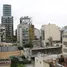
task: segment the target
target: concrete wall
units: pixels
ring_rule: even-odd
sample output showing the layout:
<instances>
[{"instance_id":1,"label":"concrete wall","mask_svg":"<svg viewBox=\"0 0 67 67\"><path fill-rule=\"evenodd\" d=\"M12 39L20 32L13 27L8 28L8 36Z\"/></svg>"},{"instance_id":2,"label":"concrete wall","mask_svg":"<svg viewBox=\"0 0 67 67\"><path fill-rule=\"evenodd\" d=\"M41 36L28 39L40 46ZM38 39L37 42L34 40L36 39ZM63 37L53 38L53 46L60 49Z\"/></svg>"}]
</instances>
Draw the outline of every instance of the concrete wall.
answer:
<instances>
[{"instance_id":1,"label":"concrete wall","mask_svg":"<svg viewBox=\"0 0 67 67\"><path fill-rule=\"evenodd\" d=\"M49 37L52 37L52 40L55 41L60 41L60 36L61 38L60 31L59 27L54 24L49 24L47 25L43 25L41 29L44 31L44 37L46 41L47 41Z\"/></svg>"},{"instance_id":2,"label":"concrete wall","mask_svg":"<svg viewBox=\"0 0 67 67\"><path fill-rule=\"evenodd\" d=\"M62 41L63 45L62 50L64 55L65 54L67 57L67 32L64 32L63 35Z\"/></svg>"},{"instance_id":3,"label":"concrete wall","mask_svg":"<svg viewBox=\"0 0 67 67\"><path fill-rule=\"evenodd\" d=\"M0 66L1 67L12 67L9 65L2 65L4 66Z\"/></svg>"},{"instance_id":4,"label":"concrete wall","mask_svg":"<svg viewBox=\"0 0 67 67\"><path fill-rule=\"evenodd\" d=\"M17 30L17 42L20 42L18 44L21 46L25 45L22 43L24 42L26 42L24 43L29 42L24 39L27 39L29 40L29 28L29 24L26 24L22 23L18 25ZM27 31L26 33L24 32ZM25 40L26 41L22 41L24 40ZM26 37L27 35L28 37ZM26 29L27 29L27 30L26 31Z\"/></svg>"},{"instance_id":5,"label":"concrete wall","mask_svg":"<svg viewBox=\"0 0 67 67\"><path fill-rule=\"evenodd\" d=\"M61 54L62 52L62 47L49 48L45 47L47 48L34 49L36 48L32 49L32 54L33 58L35 55L36 57L39 52L45 54Z\"/></svg>"},{"instance_id":6,"label":"concrete wall","mask_svg":"<svg viewBox=\"0 0 67 67\"><path fill-rule=\"evenodd\" d=\"M49 67L49 64L43 61L43 59L39 57L36 57L35 60L35 67Z\"/></svg>"},{"instance_id":7,"label":"concrete wall","mask_svg":"<svg viewBox=\"0 0 67 67\"><path fill-rule=\"evenodd\" d=\"M20 56L21 55L21 51L17 50L19 51L15 51L7 52L0 52L0 59L6 59L10 57L11 56Z\"/></svg>"},{"instance_id":8,"label":"concrete wall","mask_svg":"<svg viewBox=\"0 0 67 67\"><path fill-rule=\"evenodd\" d=\"M43 60L39 58L36 57L35 60L35 67L43 67Z\"/></svg>"},{"instance_id":9,"label":"concrete wall","mask_svg":"<svg viewBox=\"0 0 67 67\"><path fill-rule=\"evenodd\" d=\"M50 65L48 63L44 62L43 61L43 66L46 67L50 67Z\"/></svg>"}]
</instances>

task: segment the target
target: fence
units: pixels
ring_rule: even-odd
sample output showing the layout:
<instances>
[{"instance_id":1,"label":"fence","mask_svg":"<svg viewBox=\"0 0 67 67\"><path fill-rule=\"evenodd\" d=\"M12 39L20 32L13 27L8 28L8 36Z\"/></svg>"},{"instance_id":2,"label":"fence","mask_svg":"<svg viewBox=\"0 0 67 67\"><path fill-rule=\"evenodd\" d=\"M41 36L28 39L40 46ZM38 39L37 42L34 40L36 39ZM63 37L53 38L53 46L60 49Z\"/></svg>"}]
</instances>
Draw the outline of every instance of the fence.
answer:
<instances>
[{"instance_id":1,"label":"fence","mask_svg":"<svg viewBox=\"0 0 67 67\"><path fill-rule=\"evenodd\" d=\"M0 46L0 52L6 52L13 51L17 51L18 49L18 47L16 46Z\"/></svg>"}]
</instances>

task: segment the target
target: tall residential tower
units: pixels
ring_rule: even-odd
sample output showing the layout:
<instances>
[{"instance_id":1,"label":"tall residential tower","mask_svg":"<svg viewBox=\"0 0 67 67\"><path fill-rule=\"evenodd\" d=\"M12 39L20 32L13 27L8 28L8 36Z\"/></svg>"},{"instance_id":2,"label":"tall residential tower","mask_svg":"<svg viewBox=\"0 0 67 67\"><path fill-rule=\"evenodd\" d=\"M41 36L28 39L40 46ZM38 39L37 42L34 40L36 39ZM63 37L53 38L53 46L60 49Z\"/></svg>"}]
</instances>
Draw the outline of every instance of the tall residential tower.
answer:
<instances>
[{"instance_id":1,"label":"tall residential tower","mask_svg":"<svg viewBox=\"0 0 67 67\"><path fill-rule=\"evenodd\" d=\"M11 16L11 5L5 4L3 6L3 15L1 19L2 26L3 25L4 25L6 29L5 28L6 32L6 42L12 42L13 38L12 40L13 36L13 16Z\"/></svg>"},{"instance_id":2,"label":"tall residential tower","mask_svg":"<svg viewBox=\"0 0 67 67\"><path fill-rule=\"evenodd\" d=\"M31 18L27 16L22 17L20 19L20 23L17 27L17 41L20 46L23 46L33 41L31 40L34 40L34 26L31 21Z\"/></svg>"},{"instance_id":3,"label":"tall residential tower","mask_svg":"<svg viewBox=\"0 0 67 67\"><path fill-rule=\"evenodd\" d=\"M41 30L41 34L43 43L45 44L46 43L50 43L50 42L54 44L62 42L61 41L61 34L60 29L57 25L53 24L48 23L50 24L46 25L42 25ZM50 44L50 46L51 46L51 45Z\"/></svg>"}]
</instances>

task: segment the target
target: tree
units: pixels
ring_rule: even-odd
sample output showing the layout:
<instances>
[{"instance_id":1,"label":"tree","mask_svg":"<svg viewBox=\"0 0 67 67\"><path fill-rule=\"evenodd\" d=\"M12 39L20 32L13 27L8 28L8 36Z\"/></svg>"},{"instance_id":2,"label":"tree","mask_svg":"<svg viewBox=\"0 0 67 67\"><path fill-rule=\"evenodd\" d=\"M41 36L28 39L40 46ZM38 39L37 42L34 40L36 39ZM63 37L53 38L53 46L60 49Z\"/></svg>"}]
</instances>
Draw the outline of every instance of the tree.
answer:
<instances>
[{"instance_id":1,"label":"tree","mask_svg":"<svg viewBox=\"0 0 67 67\"><path fill-rule=\"evenodd\" d=\"M23 47L19 46L18 48L19 50L23 50Z\"/></svg>"},{"instance_id":2,"label":"tree","mask_svg":"<svg viewBox=\"0 0 67 67\"><path fill-rule=\"evenodd\" d=\"M24 55L20 57L23 59L26 60L26 57Z\"/></svg>"},{"instance_id":3,"label":"tree","mask_svg":"<svg viewBox=\"0 0 67 67\"><path fill-rule=\"evenodd\" d=\"M33 48L33 47L32 43L28 43L23 46L26 48Z\"/></svg>"},{"instance_id":4,"label":"tree","mask_svg":"<svg viewBox=\"0 0 67 67\"><path fill-rule=\"evenodd\" d=\"M15 42L17 41L17 37L15 36L14 35L12 39L14 43Z\"/></svg>"},{"instance_id":5,"label":"tree","mask_svg":"<svg viewBox=\"0 0 67 67\"><path fill-rule=\"evenodd\" d=\"M22 64L18 64L18 66L16 67L26 67Z\"/></svg>"},{"instance_id":6,"label":"tree","mask_svg":"<svg viewBox=\"0 0 67 67\"><path fill-rule=\"evenodd\" d=\"M19 60L14 56L12 56L10 57L11 61L11 67L17 67L17 65L19 62Z\"/></svg>"}]
</instances>

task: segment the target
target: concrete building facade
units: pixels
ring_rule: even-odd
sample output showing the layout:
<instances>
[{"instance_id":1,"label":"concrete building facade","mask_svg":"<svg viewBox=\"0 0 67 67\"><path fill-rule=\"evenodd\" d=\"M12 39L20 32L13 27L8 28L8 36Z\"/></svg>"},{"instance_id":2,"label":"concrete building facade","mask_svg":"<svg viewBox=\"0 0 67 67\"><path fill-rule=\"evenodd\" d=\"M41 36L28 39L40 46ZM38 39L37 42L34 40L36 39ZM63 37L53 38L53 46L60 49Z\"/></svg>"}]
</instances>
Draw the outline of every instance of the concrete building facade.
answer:
<instances>
[{"instance_id":1,"label":"concrete building facade","mask_svg":"<svg viewBox=\"0 0 67 67\"><path fill-rule=\"evenodd\" d=\"M36 39L40 39L40 30L36 28L34 28L34 35Z\"/></svg>"},{"instance_id":2,"label":"concrete building facade","mask_svg":"<svg viewBox=\"0 0 67 67\"><path fill-rule=\"evenodd\" d=\"M35 60L35 67L50 67L50 65L43 60L44 59L40 57L36 57Z\"/></svg>"},{"instance_id":3,"label":"concrete building facade","mask_svg":"<svg viewBox=\"0 0 67 67\"><path fill-rule=\"evenodd\" d=\"M49 63L53 62L54 65L57 58L57 55L56 54L52 55L40 55L40 54L36 57L35 58L35 67L54 67L49 65L51 64Z\"/></svg>"},{"instance_id":4,"label":"concrete building facade","mask_svg":"<svg viewBox=\"0 0 67 67\"><path fill-rule=\"evenodd\" d=\"M31 57L34 57L32 58L36 57L39 52L43 54L51 55L54 54L62 54L62 48L59 44L59 46L49 47L43 47L45 48L41 47L36 48L36 47L31 49Z\"/></svg>"},{"instance_id":5,"label":"concrete building facade","mask_svg":"<svg viewBox=\"0 0 67 67\"><path fill-rule=\"evenodd\" d=\"M5 46L1 45L0 48L0 59L7 59L11 57L12 56L20 56L21 55L21 51L17 49L19 48L16 46Z\"/></svg>"},{"instance_id":6,"label":"concrete building facade","mask_svg":"<svg viewBox=\"0 0 67 67\"><path fill-rule=\"evenodd\" d=\"M41 29L41 33L42 39L43 41L48 42L48 39L51 38L52 38L52 42L58 43L59 41L60 43L61 37L60 28L54 24L50 24L50 23L47 25L42 25Z\"/></svg>"},{"instance_id":7,"label":"concrete building facade","mask_svg":"<svg viewBox=\"0 0 67 67\"><path fill-rule=\"evenodd\" d=\"M65 29L62 35L62 45L63 43L62 48L63 54L67 56L67 29Z\"/></svg>"},{"instance_id":8,"label":"concrete building facade","mask_svg":"<svg viewBox=\"0 0 67 67\"><path fill-rule=\"evenodd\" d=\"M6 34L6 42L12 42L13 34L13 16L11 16L11 5L5 4L3 6L3 15L1 19L1 24L5 26Z\"/></svg>"},{"instance_id":9,"label":"concrete building facade","mask_svg":"<svg viewBox=\"0 0 67 67\"><path fill-rule=\"evenodd\" d=\"M20 46L24 45L28 43L32 40L34 39L34 27L31 22L31 18L30 18L26 16L27 17L21 17L20 19L20 23L17 28L17 41L19 45L20 43Z\"/></svg>"},{"instance_id":10,"label":"concrete building facade","mask_svg":"<svg viewBox=\"0 0 67 67\"><path fill-rule=\"evenodd\" d=\"M4 26L0 24L0 42L5 42L5 26Z\"/></svg>"},{"instance_id":11,"label":"concrete building facade","mask_svg":"<svg viewBox=\"0 0 67 67\"><path fill-rule=\"evenodd\" d=\"M3 7L3 16L11 16L11 5L4 4Z\"/></svg>"}]
</instances>

